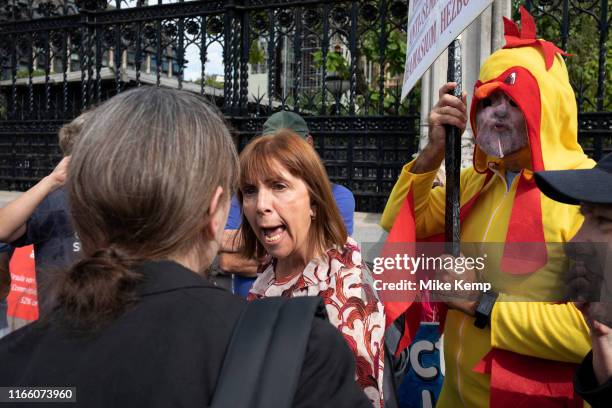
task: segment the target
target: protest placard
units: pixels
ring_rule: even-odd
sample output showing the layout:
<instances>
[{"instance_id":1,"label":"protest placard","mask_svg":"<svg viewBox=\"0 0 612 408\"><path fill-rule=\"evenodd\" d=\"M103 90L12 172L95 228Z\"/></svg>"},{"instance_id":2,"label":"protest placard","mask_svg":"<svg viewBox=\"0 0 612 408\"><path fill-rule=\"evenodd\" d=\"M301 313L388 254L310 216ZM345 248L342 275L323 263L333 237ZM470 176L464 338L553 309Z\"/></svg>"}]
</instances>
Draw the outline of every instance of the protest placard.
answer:
<instances>
[{"instance_id":1,"label":"protest placard","mask_svg":"<svg viewBox=\"0 0 612 408\"><path fill-rule=\"evenodd\" d=\"M37 320L39 315L38 306L37 286L33 250L33 246L29 246L15 249L9 265L11 276L11 289L7 299L8 307L7 315L10 317L30 321Z\"/></svg>"},{"instance_id":2,"label":"protest placard","mask_svg":"<svg viewBox=\"0 0 612 408\"><path fill-rule=\"evenodd\" d=\"M407 50L402 95L402 99L406 96L416 83L437 58L459 34L491 4L493 0L415 0L410 2L407 32Z\"/></svg>"}]
</instances>

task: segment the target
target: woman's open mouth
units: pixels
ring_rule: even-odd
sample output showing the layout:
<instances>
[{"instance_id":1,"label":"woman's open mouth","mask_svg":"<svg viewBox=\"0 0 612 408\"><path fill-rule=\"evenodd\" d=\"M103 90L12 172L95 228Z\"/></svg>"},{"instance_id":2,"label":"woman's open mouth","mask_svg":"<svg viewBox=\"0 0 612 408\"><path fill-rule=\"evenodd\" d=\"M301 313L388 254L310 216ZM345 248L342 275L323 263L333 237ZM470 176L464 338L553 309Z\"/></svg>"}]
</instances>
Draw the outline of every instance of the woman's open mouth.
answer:
<instances>
[{"instance_id":1,"label":"woman's open mouth","mask_svg":"<svg viewBox=\"0 0 612 408\"><path fill-rule=\"evenodd\" d=\"M278 242L282 237L283 233L286 231L286 227L283 225L277 225L279 226L267 227L262 227L261 229L264 239L265 243L270 243L270 244Z\"/></svg>"}]
</instances>

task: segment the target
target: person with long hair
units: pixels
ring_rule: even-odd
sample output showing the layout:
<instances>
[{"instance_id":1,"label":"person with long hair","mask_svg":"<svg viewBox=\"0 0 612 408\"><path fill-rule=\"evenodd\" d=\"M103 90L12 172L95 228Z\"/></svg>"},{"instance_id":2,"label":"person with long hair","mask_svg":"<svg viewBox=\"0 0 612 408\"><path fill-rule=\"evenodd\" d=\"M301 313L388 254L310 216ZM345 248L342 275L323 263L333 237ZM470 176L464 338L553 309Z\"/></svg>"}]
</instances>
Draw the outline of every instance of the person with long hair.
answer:
<instances>
[{"instance_id":1,"label":"person with long hair","mask_svg":"<svg viewBox=\"0 0 612 408\"><path fill-rule=\"evenodd\" d=\"M354 354L357 367L355 378L374 406L381 406L383 399L384 332L385 324L383 308L373 288L369 272L362 259L358 244L348 236L346 228L334 199L328 177L319 156L305 140L290 130L282 129L273 134L259 137L245 147L240 157L240 187L238 197L243 209L243 219L240 236L243 244L243 255L248 258L261 258L267 253L270 260L264 265L248 296L250 300L274 296L321 296L324 300L330 321L341 332Z\"/></svg>"},{"instance_id":2,"label":"person with long hair","mask_svg":"<svg viewBox=\"0 0 612 408\"><path fill-rule=\"evenodd\" d=\"M72 155L68 173L67 188L74 225L82 244L83 257L62 275L56 290L56 306L37 322L14 332L0 341L0 387L56 386L74 387L77 407L203 407L211 404L232 331L247 302L211 284L203 276L218 251L238 171L236 150L226 126L216 111L196 95L170 89L143 87L119 94L98 107L84 125ZM293 406L368 406L368 401L352 379L354 367L350 352L332 326L316 318L313 324Z\"/></svg>"}]
</instances>

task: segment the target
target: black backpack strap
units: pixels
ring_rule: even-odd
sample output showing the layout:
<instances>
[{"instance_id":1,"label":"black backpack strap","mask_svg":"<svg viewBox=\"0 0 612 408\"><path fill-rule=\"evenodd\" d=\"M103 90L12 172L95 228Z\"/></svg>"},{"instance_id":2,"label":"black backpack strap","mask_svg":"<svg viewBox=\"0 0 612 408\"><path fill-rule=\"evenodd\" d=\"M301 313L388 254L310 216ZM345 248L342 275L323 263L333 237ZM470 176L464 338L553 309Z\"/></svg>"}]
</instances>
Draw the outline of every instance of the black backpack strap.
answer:
<instances>
[{"instance_id":1,"label":"black backpack strap","mask_svg":"<svg viewBox=\"0 0 612 408\"><path fill-rule=\"evenodd\" d=\"M231 407L236 408L291 407L299 378L314 316L325 316L322 301L317 297L303 297L292 299L274 297L251 302L246 307L236 325L226 354L212 402L211 408Z\"/></svg>"},{"instance_id":2,"label":"black backpack strap","mask_svg":"<svg viewBox=\"0 0 612 408\"><path fill-rule=\"evenodd\" d=\"M279 315L275 335L272 339L268 351L268 357L265 362L265 367L261 377L258 403L258 407L291 407L302 370L302 366L311 332L313 318L317 316L327 319L322 299L318 297L298 297L286 302Z\"/></svg>"},{"instance_id":3,"label":"black backpack strap","mask_svg":"<svg viewBox=\"0 0 612 408\"><path fill-rule=\"evenodd\" d=\"M394 354L398 347L400 341L403 336L405 320L404 315L402 315L392 323L385 331L384 343L385 357L383 384L385 402L384 403L385 408L395 408L399 407L399 402L397 396L397 390L401 384L408 368L409 358L409 347L402 350L398 357Z\"/></svg>"}]
</instances>

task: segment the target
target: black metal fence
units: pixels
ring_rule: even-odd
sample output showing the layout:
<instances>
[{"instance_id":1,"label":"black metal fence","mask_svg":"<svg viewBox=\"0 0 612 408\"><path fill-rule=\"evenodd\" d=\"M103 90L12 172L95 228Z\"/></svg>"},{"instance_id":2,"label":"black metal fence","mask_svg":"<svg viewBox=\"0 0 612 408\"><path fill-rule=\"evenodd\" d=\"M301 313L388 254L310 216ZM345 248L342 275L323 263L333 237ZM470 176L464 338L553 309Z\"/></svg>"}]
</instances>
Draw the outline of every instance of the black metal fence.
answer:
<instances>
[{"instance_id":1,"label":"black metal fence","mask_svg":"<svg viewBox=\"0 0 612 408\"><path fill-rule=\"evenodd\" d=\"M607 81L612 70L612 41L609 34L612 18L609 0L525 0L524 5L535 17L539 35L553 42L574 55L566 60L572 85L576 93L579 115L579 140L586 152L596 160L606 153L612 152L612 87L608 86ZM519 1L514 0L514 5L517 12Z\"/></svg>"},{"instance_id":2,"label":"black metal fence","mask_svg":"<svg viewBox=\"0 0 612 408\"><path fill-rule=\"evenodd\" d=\"M198 1L148 5L143 2L57 1L30 3L30 7L19 7L19 0L6 9L5 20L0 26L1 91L5 101L0 128L0 189L25 189L46 173L59 154L54 140L57 127L83 110L127 88L144 85L168 86L200 93L221 107L233 127L240 147L260 131L264 118L274 111L288 109L299 112L306 117L332 181L346 185L355 193L359 211L380 211L402 165L415 150L418 136L418 94L400 104L400 92L408 1L227 1Z\"/></svg>"},{"instance_id":3,"label":"black metal fence","mask_svg":"<svg viewBox=\"0 0 612 408\"><path fill-rule=\"evenodd\" d=\"M152 85L173 87L201 94L220 107L234 130L239 148L260 131L262 123L271 112L283 109L293 110L305 116L332 181L348 186L355 193L358 211L381 211L403 164L416 150L419 132L419 89L402 102L399 98L405 51L405 34L408 0L325 1L305 0L164 1L88 0L6 0L0 11L0 189L25 190L47 173L59 157L55 134L59 126L94 105L130 87ZM577 88L581 106L588 106L580 116L581 136L596 157L612 146L611 110L605 93L605 70L598 78L597 97L592 99L589 87ZM603 44L605 69L608 25L607 0L600 0L584 10L599 19L599 31L605 32ZM564 7L551 7L552 1L530 2L531 9L563 23L556 15ZM556 1L568 5L567 0Z\"/></svg>"}]
</instances>

